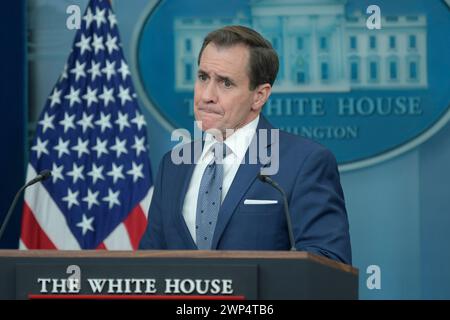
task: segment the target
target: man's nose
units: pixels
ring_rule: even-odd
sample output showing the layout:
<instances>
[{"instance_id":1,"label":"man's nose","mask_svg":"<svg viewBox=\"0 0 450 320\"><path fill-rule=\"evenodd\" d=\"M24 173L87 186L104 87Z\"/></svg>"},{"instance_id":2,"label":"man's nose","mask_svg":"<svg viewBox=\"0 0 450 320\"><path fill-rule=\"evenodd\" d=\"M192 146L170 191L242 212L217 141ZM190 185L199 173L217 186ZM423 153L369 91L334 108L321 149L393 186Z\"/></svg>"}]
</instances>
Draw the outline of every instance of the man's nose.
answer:
<instances>
[{"instance_id":1,"label":"man's nose","mask_svg":"<svg viewBox=\"0 0 450 320\"><path fill-rule=\"evenodd\" d=\"M204 87L204 89L202 93L202 98L204 103L216 103L217 101L217 90L214 81L209 81Z\"/></svg>"}]
</instances>

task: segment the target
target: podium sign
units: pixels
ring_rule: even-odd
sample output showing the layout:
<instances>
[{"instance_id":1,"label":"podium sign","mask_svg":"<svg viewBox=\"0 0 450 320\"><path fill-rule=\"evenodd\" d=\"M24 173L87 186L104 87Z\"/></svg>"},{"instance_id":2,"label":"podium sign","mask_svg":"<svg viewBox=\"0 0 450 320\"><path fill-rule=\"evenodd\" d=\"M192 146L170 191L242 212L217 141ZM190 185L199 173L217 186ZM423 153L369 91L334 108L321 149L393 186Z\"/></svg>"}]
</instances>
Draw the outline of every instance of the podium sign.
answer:
<instances>
[{"instance_id":1,"label":"podium sign","mask_svg":"<svg viewBox=\"0 0 450 320\"><path fill-rule=\"evenodd\" d=\"M82 297L91 297L95 295L106 295L125 299L129 297L135 298L140 295L153 296L161 298L165 295L191 295L222 298L233 298L257 299L257 265L226 265L210 265L206 266L167 264L142 264L119 262L112 264L106 264L86 263L77 261L78 264L17 264L16 269L16 299L44 298L48 295L53 297L68 298L78 295Z\"/></svg>"},{"instance_id":2,"label":"podium sign","mask_svg":"<svg viewBox=\"0 0 450 320\"><path fill-rule=\"evenodd\" d=\"M191 299L223 299L358 299L358 270L350 266L305 252L259 251L85 251L56 251L34 250L30 251L0 250L0 299Z\"/></svg>"}]
</instances>

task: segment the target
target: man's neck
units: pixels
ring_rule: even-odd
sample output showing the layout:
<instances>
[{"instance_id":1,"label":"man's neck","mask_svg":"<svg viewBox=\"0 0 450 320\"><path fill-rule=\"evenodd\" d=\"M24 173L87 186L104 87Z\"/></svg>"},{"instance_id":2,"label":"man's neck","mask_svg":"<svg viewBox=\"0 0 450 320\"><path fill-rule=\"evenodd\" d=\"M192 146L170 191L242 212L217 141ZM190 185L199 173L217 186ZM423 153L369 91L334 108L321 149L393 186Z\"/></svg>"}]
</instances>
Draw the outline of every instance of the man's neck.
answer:
<instances>
[{"instance_id":1,"label":"man's neck","mask_svg":"<svg viewBox=\"0 0 450 320\"><path fill-rule=\"evenodd\" d=\"M227 129L224 131L222 131L222 134L220 138L223 137L223 141L222 139L215 139L221 142L225 141L225 140L231 136L236 132L239 130L244 129L251 126L249 125L254 122L257 118L259 122L259 115L258 113L255 117L248 121L242 123L236 126L235 128Z\"/></svg>"}]
</instances>

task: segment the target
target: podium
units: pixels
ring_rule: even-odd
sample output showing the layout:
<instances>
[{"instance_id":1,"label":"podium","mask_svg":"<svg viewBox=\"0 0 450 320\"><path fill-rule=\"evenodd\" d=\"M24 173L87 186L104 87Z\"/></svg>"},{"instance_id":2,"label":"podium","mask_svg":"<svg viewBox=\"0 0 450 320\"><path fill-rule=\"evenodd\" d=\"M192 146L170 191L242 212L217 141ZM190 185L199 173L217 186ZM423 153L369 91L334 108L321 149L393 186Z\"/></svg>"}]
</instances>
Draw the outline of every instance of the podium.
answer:
<instances>
[{"instance_id":1,"label":"podium","mask_svg":"<svg viewBox=\"0 0 450 320\"><path fill-rule=\"evenodd\" d=\"M96 251L0 250L0 299L205 299L229 300L236 299L290 299L358 299L358 270L350 266L306 252L256 251Z\"/></svg>"}]
</instances>

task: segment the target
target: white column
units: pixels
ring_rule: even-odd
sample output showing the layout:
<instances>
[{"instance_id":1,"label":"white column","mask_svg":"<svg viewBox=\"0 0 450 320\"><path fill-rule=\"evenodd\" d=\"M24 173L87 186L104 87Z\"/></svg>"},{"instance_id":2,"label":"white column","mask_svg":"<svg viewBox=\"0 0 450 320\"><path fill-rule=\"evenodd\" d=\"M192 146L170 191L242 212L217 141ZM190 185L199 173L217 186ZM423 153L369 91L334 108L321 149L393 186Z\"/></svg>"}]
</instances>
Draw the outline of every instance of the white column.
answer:
<instances>
[{"instance_id":1,"label":"white column","mask_svg":"<svg viewBox=\"0 0 450 320\"><path fill-rule=\"evenodd\" d=\"M281 25L282 34L281 38L283 42L283 48L284 70L284 74L283 85L287 85L289 86L293 84L291 78L292 80L291 73L291 64L290 53L291 55L290 48L290 40L291 40L287 31L288 29L288 25L287 27L288 21L288 17L284 16L280 17L279 16L279 20Z\"/></svg>"},{"instance_id":2,"label":"white column","mask_svg":"<svg viewBox=\"0 0 450 320\"><path fill-rule=\"evenodd\" d=\"M338 28L337 26L337 28L339 43L339 52L338 61L337 61L339 69L337 77L339 83L345 83L349 84L349 78L346 78L346 70L348 70L348 65L347 58L345 52L346 52L347 44L346 40L344 36L345 33L343 16L341 15L337 17Z\"/></svg>"},{"instance_id":3,"label":"white column","mask_svg":"<svg viewBox=\"0 0 450 320\"><path fill-rule=\"evenodd\" d=\"M317 85L319 84L317 75L319 71L318 66L318 61L317 57L318 55L318 49L317 44L318 40L317 35L317 23L318 17L316 16L311 16L310 19L312 28L310 29L312 30L311 35L311 56L310 54L311 59L309 72L310 78L310 85Z\"/></svg>"}]
</instances>

